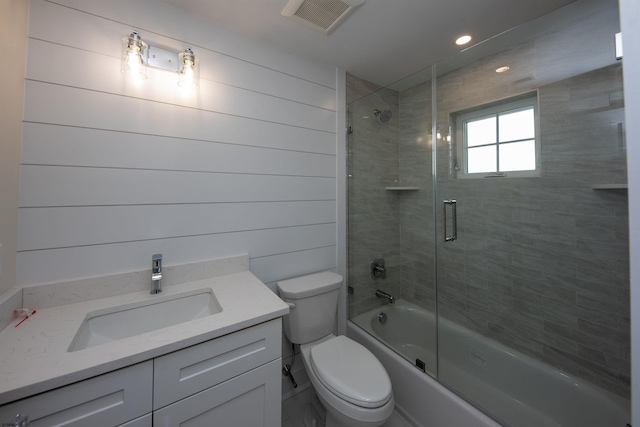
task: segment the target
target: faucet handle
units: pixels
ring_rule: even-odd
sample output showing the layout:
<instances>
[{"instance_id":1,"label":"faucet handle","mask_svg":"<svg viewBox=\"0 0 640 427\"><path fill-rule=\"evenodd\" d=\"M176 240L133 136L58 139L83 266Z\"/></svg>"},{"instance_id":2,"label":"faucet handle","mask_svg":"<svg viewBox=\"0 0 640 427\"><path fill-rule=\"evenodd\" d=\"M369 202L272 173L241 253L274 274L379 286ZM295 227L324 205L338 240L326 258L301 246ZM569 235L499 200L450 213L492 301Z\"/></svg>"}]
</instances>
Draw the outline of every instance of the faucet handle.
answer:
<instances>
[{"instance_id":1,"label":"faucet handle","mask_svg":"<svg viewBox=\"0 0 640 427\"><path fill-rule=\"evenodd\" d=\"M370 272L373 279L379 278L386 279L386 273L385 262L383 258L376 258L378 259L373 259L370 266L371 268Z\"/></svg>"},{"instance_id":2,"label":"faucet handle","mask_svg":"<svg viewBox=\"0 0 640 427\"><path fill-rule=\"evenodd\" d=\"M2 427L26 427L28 423L28 417L26 414L22 413L18 413L12 421L8 423L2 423Z\"/></svg>"},{"instance_id":3,"label":"faucet handle","mask_svg":"<svg viewBox=\"0 0 640 427\"><path fill-rule=\"evenodd\" d=\"M155 272L161 272L162 270L162 254L155 254L153 255L152 256L152 267Z\"/></svg>"},{"instance_id":4,"label":"faucet handle","mask_svg":"<svg viewBox=\"0 0 640 427\"><path fill-rule=\"evenodd\" d=\"M152 265L151 278L152 282L151 289L151 294L157 294L162 291L160 281L163 277L162 270L162 254L154 254L152 257Z\"/></svg>"}]
</instances>

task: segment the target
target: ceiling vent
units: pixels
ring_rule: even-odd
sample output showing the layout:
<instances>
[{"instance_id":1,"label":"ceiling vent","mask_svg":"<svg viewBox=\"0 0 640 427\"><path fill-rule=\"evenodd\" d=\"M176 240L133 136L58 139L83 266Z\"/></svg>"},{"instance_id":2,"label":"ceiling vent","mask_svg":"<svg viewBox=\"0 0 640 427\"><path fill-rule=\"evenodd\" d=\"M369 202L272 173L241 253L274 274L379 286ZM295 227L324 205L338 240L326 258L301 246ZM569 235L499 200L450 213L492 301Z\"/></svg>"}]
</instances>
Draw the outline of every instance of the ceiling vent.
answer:
<instances>
[{"instance_id":1,"label":"ceiling vent","mask_svg":"<svg viewBox=\"0 0 640 427\"><path fill-rule=\"evenodd\" d=\"M286 7L282 10L282 15L295 20L309 27L322 32L328 35L356 8L364 2L364 0L290 0Z\"/></svg>"}]
</instances>

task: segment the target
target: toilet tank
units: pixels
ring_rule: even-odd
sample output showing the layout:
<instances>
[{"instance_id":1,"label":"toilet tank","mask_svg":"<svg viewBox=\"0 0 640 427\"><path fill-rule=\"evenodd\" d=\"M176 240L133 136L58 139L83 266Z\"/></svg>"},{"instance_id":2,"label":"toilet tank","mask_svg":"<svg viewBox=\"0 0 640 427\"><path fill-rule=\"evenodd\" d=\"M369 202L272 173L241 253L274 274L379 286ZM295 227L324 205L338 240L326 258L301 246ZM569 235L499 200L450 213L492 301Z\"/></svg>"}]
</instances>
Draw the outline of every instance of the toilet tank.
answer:
<instances>
[{"instance_id":1,"label":"toilet tank","mask_svg":"<svg viewBox=\"0 0 640 427\"><path fill-rule=\"evenodd\" d=\"M284 301L296 305L284 319L284 327L286 336L292 343L303 344L317 340L333 332L336 316L339 292L343 279L341 275L327 271L319 273L303 276L277 282L278 293Z\"/></svg>"}]
</instances>

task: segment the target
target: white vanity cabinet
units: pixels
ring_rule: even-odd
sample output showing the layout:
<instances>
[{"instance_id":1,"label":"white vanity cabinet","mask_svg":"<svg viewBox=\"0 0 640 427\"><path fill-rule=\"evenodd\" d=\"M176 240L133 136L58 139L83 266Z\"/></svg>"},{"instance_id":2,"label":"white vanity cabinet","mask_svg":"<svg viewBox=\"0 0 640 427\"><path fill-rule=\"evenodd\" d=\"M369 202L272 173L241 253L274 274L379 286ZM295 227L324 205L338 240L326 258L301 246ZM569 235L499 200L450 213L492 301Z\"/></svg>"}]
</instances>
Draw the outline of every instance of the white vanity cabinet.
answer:
<instances>
[{"instance_id":1,"label":"white vanity cabinet","mask_svg":"<svg viewBox=\"0 0 640 427\"><path fill-rule=\"evenodd\" d=\"M57 389L4 405L0 409L0 423L10 423L17 413L25 413L29 418L29 427L50 426L113 426L121 424L150 412L152 408L153 361L147 361L126 368L95 377Z\"/></svg>"},{"instance_id":2,"label":"white vanity cabinet","mask_svg":"<svg viewBox=\"0 0 640 427\"><path fill-rule=\"evenodd\" d=\"M0 424L9 422L21 411L29 416L29 427L61 426L126 427L160 427L179 426L188 421L190 427L231 426L281 427L281 319L277 318L260 324L125 368L1 406L0 411Z\"/></svg>"},{"instance_id":3,"label":"white vanity cabinet","mask_svg":"<svg viewBox=\"0 0 640 427\"><path fill-rule=\"evenodd\" d=\"M188 420L189 426L208 427L212 426L223 427L251 426L256 427L281 427L281 381L280 372L282 360L278 359L267 364L168 406L155 411L153 415L153 427L174 427L183 426Z\"/></svg>"},{"instance_id":4,"label":"white vanity cabinet","mask_svg":"<svg viewBox=\"0 0 640 427\"><path fill-rule=\"evenodd\" d=\"M280 318L262 324L157 358L154 362L154 406L153 427L178 427L189 419L189 426L198 427L252 426L281 427L281 320Z\"/></svg>"},{"instance_id":5,"label":"white vanity cabinet","mask_svg":"<svg viewBox=\"0 0 640 427\"><path fill-rule=\"evenodd\" d=\"M123 424L117 427L153 427L153 416L151 413L141 417L133 420Z\"/></svg>"}]
</instances>

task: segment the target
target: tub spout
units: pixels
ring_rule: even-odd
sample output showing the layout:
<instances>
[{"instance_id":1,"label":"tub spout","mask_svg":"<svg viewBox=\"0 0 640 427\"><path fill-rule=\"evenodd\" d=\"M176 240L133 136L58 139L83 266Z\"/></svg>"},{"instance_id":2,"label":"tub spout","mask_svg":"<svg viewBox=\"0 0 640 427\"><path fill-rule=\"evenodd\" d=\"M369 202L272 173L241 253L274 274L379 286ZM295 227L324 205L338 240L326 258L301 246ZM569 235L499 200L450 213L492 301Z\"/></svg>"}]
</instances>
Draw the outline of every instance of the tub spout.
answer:
<instances>
[{"instance_id":1,"label":"tub spout","mask_svg":"<svg viewBox=\"0 0 640 427\"><path fill-rule=\"evenodd\" d=\"M393 304L396 302L395 301L394 297L390 294L379 289L377 291L376 289L375 295L378 297L387 299L389 302L389 303Z\"/></svg>"}]
</instances>

